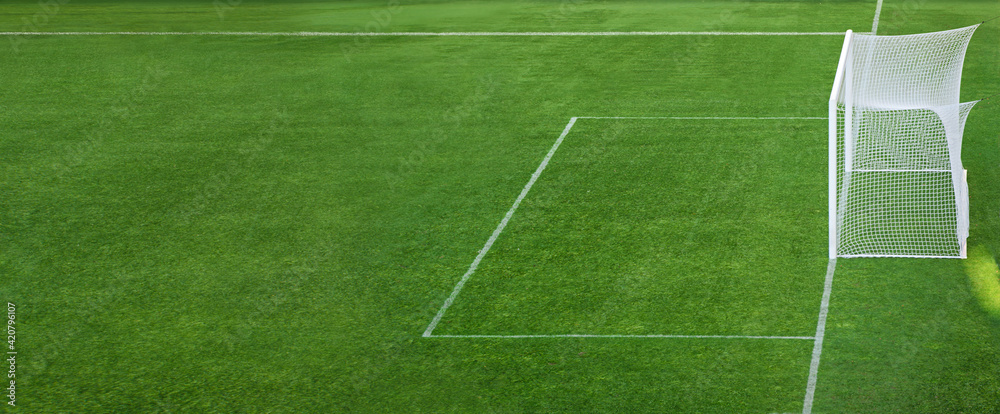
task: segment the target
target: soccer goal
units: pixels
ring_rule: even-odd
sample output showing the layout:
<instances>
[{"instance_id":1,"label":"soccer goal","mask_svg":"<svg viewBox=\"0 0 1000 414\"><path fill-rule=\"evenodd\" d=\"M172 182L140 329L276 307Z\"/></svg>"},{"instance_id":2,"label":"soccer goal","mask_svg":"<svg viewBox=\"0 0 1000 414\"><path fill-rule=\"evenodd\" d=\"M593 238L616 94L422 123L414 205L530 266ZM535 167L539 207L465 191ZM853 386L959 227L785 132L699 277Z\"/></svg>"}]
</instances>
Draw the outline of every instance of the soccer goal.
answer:
<instances>
[{"instance_id":1,"label":"soccer goal","mask_svg":"<svg viewBox=\"0 0 1000 414\"><path fill-rule=\"evenodd\" d=\"M977 102L961 103L959 95L962 69L968 43L978 25L942 32L897 36L879 36L847 32L829 103L829 257L898 257L965 258L969 226L969 200L961 153L963 131L968 113Z\"/></svg>"}]
</instances>

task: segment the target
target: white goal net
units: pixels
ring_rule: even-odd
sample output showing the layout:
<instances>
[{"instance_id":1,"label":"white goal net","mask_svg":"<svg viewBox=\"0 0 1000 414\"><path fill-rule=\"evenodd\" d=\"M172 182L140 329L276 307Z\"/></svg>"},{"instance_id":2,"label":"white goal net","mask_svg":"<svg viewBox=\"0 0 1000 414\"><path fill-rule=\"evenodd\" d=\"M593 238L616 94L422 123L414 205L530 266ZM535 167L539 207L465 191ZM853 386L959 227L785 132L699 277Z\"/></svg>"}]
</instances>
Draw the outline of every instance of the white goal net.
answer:
<instances>
[{"instance_id":1,"label":"white goal net","mask_svg":"<svg viewBox=\"0 0 1000 414\"><path fill-rule=\"evenodd\" d=\"M969 225L967 187L961 157L962 136L967 115L976 102L961 103L959 97L962 69L968 42L978 25L949 31L901 36L882 36L847 33L829 105L830 127L830 257L917 257L964 258Z\"/></svg>"}]
</instances>

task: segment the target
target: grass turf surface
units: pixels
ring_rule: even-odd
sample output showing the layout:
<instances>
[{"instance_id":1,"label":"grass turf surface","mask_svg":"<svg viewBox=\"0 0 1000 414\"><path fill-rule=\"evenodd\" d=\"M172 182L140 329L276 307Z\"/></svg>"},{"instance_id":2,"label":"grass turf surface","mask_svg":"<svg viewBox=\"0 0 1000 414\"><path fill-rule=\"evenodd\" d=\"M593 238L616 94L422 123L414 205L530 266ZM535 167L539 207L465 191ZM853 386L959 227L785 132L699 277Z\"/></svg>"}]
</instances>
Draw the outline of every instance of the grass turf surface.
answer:
<instances>
[{"instance_id":1,"label":"grass turf surface","mask_svg":"<svg viewBox=\"0 0 1000 414\"><path fill-rule=\"evenodd\" d=\"M0 299L17 304L17 395L19 412L800 412L813 342L768 340L592 339L475 340L419 337L567 122L572 116L824 116L841 37L347 38L6 36L2 43L0 167ZM825 269L825 122L816 120L709 122L580 120L435 333L813 335ZM1000 395L1000 323L979 305L983 294L960 261L840 260L813 412L995 412ZM591 30L868 31L875 2L399 2L280 3L247 1L222 9L209 2L73 2L46 8L35 2L4 3L0 30L360 31L373 22L379 31L587 31ZM972 199L972 245L981 256L995 256L1000 246L997 106L987 101L970 114L964 153ZM999 13L994 1L885 2L879 33L912 33L966 26ZM982 26L970 45L963 85L966 100L995 93L1000 31L994 23Z\"/></svg>"}]
</instances>

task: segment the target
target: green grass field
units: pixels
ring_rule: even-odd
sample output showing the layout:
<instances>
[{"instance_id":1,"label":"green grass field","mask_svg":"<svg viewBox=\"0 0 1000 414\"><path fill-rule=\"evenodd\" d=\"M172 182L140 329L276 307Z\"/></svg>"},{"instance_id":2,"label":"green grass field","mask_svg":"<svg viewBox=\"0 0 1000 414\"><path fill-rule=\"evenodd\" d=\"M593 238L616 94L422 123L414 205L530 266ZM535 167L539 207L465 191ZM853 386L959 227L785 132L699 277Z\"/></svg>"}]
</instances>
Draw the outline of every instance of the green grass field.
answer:
<instances>
[{"instance_id":1,"label":"green grass field","mask_svg":"<svg viewBox=\"0 0 1000 414\"><path fill-rule=\"evenodd\" d=\"M827 267L827 122L827 102L844 36L474 36L34 35L0 34L0 297L16 322L16 406L3 405L11 413L539 413L802 413ZM837 262L812 413L1000 413L1000 284L995 258L1000 250L1000 103L983 101L969 116L963 151L972 200L969 260L843 259ZM877 1L338 1L132 1L47 0L0 2L0 32L591 32L596 31L869 32ZM998 1L884 0L878 34L905 34L957 28L1000 15ZM982 25L970 43L963 80L963 101L1000 93L1000 20ZM576 121L495 242L429 336L423 335L569 122ZM790 119L677 119L707 117L777 117ZM599 119L582 117L652 117L658 119Z\"/></svg>"}]
</instances>

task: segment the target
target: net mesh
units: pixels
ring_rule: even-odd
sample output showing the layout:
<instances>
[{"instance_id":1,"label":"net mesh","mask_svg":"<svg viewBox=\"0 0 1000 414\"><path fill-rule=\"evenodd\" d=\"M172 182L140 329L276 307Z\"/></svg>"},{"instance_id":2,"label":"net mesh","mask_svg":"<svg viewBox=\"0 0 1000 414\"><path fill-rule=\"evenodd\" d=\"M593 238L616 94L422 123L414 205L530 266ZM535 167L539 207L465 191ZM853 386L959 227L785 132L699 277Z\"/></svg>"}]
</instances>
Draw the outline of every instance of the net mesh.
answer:
<instances>
[{"instance_id":1,"label":"net mesh","mask_svg":"<svg viewBox=\"0 0 1000 414\"><path fill-rule=\"evenodd\" d=\"M962 257L968 230L968 197L961 157L962 136L966 119L975 102L960 103L959 97L962 68L967 44L978 25L944 32L901 36L854 35L849 42L841 89L831 108L831 116L836 116L836 238L836 255L842 257Z\"/></svg>"}]
</instances>

